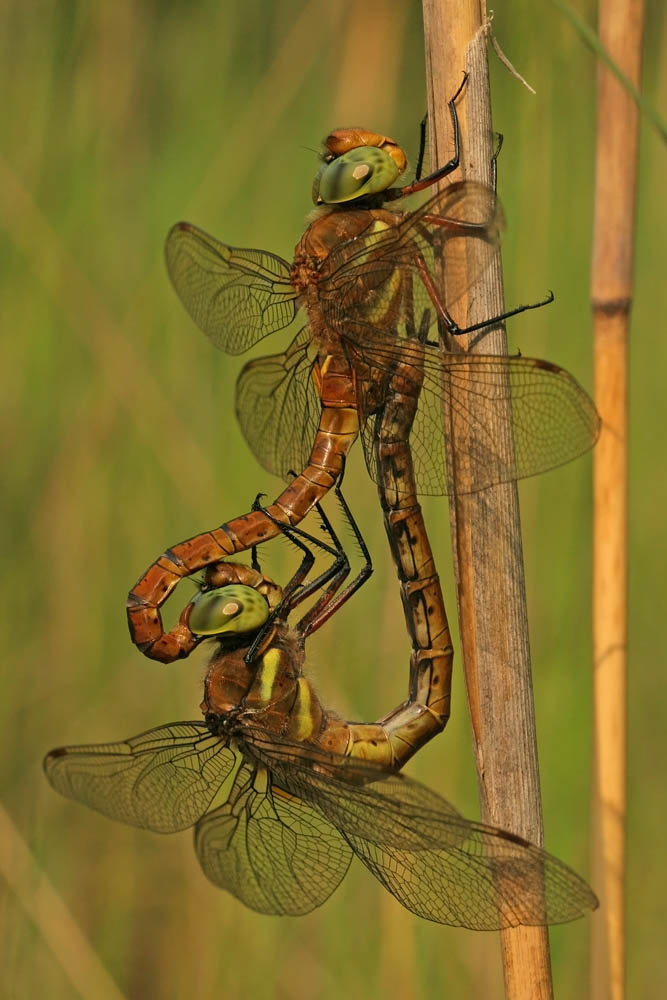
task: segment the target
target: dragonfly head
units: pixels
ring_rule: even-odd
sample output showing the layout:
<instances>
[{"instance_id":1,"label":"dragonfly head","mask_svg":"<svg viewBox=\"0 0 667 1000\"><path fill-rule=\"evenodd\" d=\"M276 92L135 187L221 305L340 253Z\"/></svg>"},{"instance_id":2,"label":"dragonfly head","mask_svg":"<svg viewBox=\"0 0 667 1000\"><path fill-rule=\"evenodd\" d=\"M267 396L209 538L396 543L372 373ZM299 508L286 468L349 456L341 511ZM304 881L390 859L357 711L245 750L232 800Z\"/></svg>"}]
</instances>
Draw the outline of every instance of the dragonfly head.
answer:
<instances>
[{"instance_id":1,"label":"dragonfly head","mask_svg":"<svg viewBox=\"0 0 667 1000\"><path fill-rule=\"evenodd\" d=\"M337 129L327 137L324 144L323 163L314 181L312 195L315 204L335 204L349 202L380 193L390 187L407 166L407 160L405 154L395 141L385 136L361 128Z\"/></svg>"},{"instance_id":2,"label":"dragonfly head","mask_svg":"<svg viewBox=\"0 0 667 1000\"><path fill-rule=\"evenodd\" d=\"M202 591L190 603L187 618L187 623L192 633L198 636L215 636L232 633L248 633L256 631L267 622L270 612L269 605L265 597L252 587L241 584L232 584L225 586Z\"/></svg>"}]
</instances>

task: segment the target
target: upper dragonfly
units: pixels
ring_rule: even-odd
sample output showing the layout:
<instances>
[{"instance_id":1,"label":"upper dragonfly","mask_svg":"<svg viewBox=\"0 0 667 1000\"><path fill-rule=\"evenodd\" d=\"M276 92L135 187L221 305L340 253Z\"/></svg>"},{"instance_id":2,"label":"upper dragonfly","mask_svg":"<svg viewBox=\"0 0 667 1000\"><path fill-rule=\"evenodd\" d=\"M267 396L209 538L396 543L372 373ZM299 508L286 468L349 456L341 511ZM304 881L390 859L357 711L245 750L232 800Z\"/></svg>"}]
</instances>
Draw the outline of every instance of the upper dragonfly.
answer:
<instances>
[{"instance_id":1,"label":"upper dragonfly","mask_svg":"<svg viewBox=\"0 0 667 1000\"><path fill-rule=\"evenodd\" d=\"M590 449L598 434L599 419L591 399L570 374L548 362L529 358L443 352L434 328L454 336L488 324L460 329L448 312L488 264L497 246L503 217L493 190L472 182L449 183L412 212L390 210L386 205L435 184L455 169L460 161L456 96L450 102L455 156L436 172L399 189L391 186L406 166L405 154L390 138L359 128L334 131L326 140L322 166L314 182L313 197L317 207L290 263L266 251L229 247L188 223L178 223L167 236L166 253L169 275L188 312L216 346L230 354L242 353L265 337L290 325L301 308L307 319L285 352L247 363L237 382L236 412L247 441L263 467L282 477L299 472L267 512L253 511L169 549L148 570L129 594L128 615L133 640L147 655L167 662L188 653L193 638L164 630L159 609L181 578L277 534L276 521L297 524L336 482L348 450L361 432L367 466L375 481L382 479L378 434L385 427L384 454L392 447L386 412L388 398L403 394L414 410L408 442L417 492L433 494L474 491L556 467ZM447 476L443 435L450 415L468 420L471 433L457 442L456 465L466 470L463 480ZM436 279L442 264L444 297ZM482 409L470 405L471 398L484 402Z\"/></svg>"}]
</instances>

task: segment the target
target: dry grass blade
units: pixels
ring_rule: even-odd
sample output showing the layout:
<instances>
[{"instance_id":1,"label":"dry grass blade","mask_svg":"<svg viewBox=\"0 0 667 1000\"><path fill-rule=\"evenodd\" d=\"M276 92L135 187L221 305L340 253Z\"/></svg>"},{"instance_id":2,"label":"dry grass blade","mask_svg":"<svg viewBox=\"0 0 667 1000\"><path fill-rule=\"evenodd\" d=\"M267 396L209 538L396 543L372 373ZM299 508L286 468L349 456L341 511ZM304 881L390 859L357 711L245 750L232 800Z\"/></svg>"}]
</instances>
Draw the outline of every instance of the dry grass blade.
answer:
<instances>
[{"instance_id":1,"label":"dry grass blade","mask_svg":"<svg viewBox=\"0 0 667 1000\"><path fill-rule=\"evenodd\" d=\"M4 807L0 803L0 871L22 906L35 925L74 989L85 1000L124 1000L124 996L114 982L58 893L42 871Z\"/></svg>"},{"instance_id":2,"label":"dry grass blade","mask_svg":"<svg viewBox=\"0 0 667 1000\"><path fill-rule=\"evenodd\" d=\"M667 142L667 126L658 113L653 104L644 97L639 89L639 79L622 71L626 64L622 55L622 49L617 51L615 56L611 46L607 48L595 32L569 3L564 0L551 0L569 20L584 41L616 78L629 96L637 105L646 119L650 121L663 142Z\"/></svg>"}]
</instances>

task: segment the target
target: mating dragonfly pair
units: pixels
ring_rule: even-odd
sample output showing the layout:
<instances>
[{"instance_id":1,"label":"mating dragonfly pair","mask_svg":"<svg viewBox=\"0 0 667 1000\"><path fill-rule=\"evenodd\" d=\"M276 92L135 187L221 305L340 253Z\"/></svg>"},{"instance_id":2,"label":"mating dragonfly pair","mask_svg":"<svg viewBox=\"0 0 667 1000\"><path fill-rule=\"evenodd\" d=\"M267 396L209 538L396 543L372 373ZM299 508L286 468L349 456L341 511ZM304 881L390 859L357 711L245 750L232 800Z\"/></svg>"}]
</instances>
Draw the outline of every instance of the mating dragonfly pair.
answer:
<instances>
[{"instance_id":1,"label":"mating dragonfly pair","mask_svg":"<svg viewBox=\"0 0 667 1000\"><path fill-rule=\"evenodd\" d=\"M463 819L444 799L397 773L408 758L445 725L449 715L452 647L443 599L417 493L470 492L559 465L593 445L600 425L592 401L569 374L545 361L443 351L441 341L502 320L504 316L461 330L448 311L487 264L497 245L502 219L494 191L468 181L448 185L411 213L389 211L387 204L434 185L458 166L457 94L450 103L455 148L453 158L437 172L401 188L390 187L406 166L405 153L388 137L355 128L330 134L312 196L319 207L289 263L264 251L230 248L185 222L174 227L167 240L168 273L189 312L215 344L233 355L288 325L302 307L308 320L284 353L248 363L238 380L236 408L245 436L264 468L293 479L277 500L169 549L141 578L128 596L131 638L147 656L166 662L186 656L202 641L213 638L215 649L205 681L204 721L166 725L120 744L63 748L46 757L47 776L56 789L116 819L166 833L195 825L195 848L210 880L261 912L301 914L322 903L340 882L354 853L407 908L430 919L479 929L567 921L597 904L593 893L576 874L547 853L514 835ZM368 577L371 563L343 589L349 563L318 502L340 481L347 453L360 433L369 472L377 483L413 648L408 699L376 724L348 724L324 708L302 671L304 643ZM282 531L305 551L302 566L283 591L260 573L254 548ZM159 608L182 578L206 571L204 586L171 630L164 631ZM468 424L464 453L457 447L455 465L466 477L447 477L441 439L451 416ZM329 535L330 545L293 527L316 505ZM334 557L329 571L307 583L315 546ZM468 404L477 397L494 413L494 436ZM316 601L294 629L288 625L289 613L310 596ZM229 562L230 556L253 549L253 569ZM439 296L436 262L443 262L447 297Z\"/></svg>"}]
</instances>

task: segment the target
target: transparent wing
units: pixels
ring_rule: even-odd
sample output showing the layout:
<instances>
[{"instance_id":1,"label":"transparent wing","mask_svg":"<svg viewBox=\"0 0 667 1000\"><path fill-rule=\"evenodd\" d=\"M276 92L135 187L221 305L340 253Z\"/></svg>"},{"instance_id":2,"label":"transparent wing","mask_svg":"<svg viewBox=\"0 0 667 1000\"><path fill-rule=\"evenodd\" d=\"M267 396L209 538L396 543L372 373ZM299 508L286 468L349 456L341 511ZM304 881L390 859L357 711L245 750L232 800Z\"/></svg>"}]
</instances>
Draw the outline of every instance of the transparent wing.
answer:
<instances>
[{"instance_id":1,"label":"transparent wing","mask_svg":"<svg viewBox=\"0 0 667 1000\"><path fill-rule=\"evenodd\" d=\"M434 347L405 342L361 347L350 342L350 354L354 363L361 365L361 358L384 375L385 386L398 369L420 397L409 441L418 493L433 494L473 493L495 484L531 476L567 463L595 445L601 424L592 399L572 376L559 366L538 359L471 354L444 354ZM382 410L382 401L362 413L362 438L369 474L378 482L377 456L375 450ZM455 432L455 468L447 476L444 439L451 429L444 416L448 414Z\"/></svg>"},{"instance_id":2,"label":"transparent wing","mask_svg":"<svg viewBox=\"0 0 667 1000\"><path fill-rule=\"evenodd\" d=\"M285 352L251 361L243 368L236 385L236 414L245 438L258 461L267 471L286 479L290 472L300 472L307 464L317 431L321 410L321 403L312 378L314 360L308 328L302 328Z\"/></svg>"},{"instance_id":3,"label":"transparent wing","mask_svg":"<svg viewBox=\"0 0 667 1000\"><path fill-rule=\"evenodd\" d=\"M397 848L383 843L381 838L365 838L353 835L346 837L354 852L378 880L408 909L420 916L440 923L478 930L489 930L525 925L531 926L561 923L578 918L597 906L597 899L582 878L552 855L504 831L467 821L458 823L459 844L418 850ZM449 828L445 833L451 840L453 831Z\"/></svg>"},{"instance_id":4,"label":"transparent wing","mask_svg":"<svg viewBox=\"0 0 667 1000\"><path fill-rule=\"evenodd\" d=\"M225 245L189 223L181 222L172 227L167 237L165 248L167 267L173 286L191 317L217 347L229 354L242 353L266 336L289 325L296 313L296 291L290 283L290 266L283 259L266 251L236 248Z\"/></svg>"},{"instance_id":5,"label":"transparent wing","mask_svg":"<svg viewBox=\"0 0 667 1000\"><path fill-rule=\"evenodd\" d=\"M307 913L323 903L337 887L347 872L353 851L317 807L269 784L266 770L245 764L239 770L227 803L202 818L195 828L195 849L204 872L215 885L228 891L251 909L267 914L296 915Z\"/></svg>"},{"instance_id":6,"label":"transparent wing","mask_svg":"<svg viewBox=\"0 0 667 1000\"><path fill-rule=\"evenodd\" d=\"M65 747L51 751L44 760L47 779L58 793L94 808L109 818L162 833L170 833L192 826L203 814L234 765L237 756L218 738L213 737L203 722L182 722L159 727L119 743Z\"/></svg>"},{"instance_id":7,"label":"transparent wing","mask_svg":"<svg viewBox=\"0 0 667 1000\"><path fill-rule=\"evenodd\" d=\"M318 287L319 299L327 322L346 337L357 322L383 331L392 338L409 336L414 314L422 314L425 309L431 308L431 319L435 322L435 313L425 282L433 280L436 288L443 288L446 307L451 308L490 264L498 244L504 217L492 189L470 182L462 182L448 186L386 230L371 228L367 233L336 248L324 262Z\"/></svg>"},{"instance_id":8,"label":"transparent wing","mask_svg":"<svg viewBox=\"0 0 667 1000\"><path fill-rule=\"evenodd\" d=\"M336 828L370 871L405 907L422 917L450 925L481 929L565 922L577 918L598 905L595 895L577 874L553 856L513 834L463 818L452 805L432 791L400 774L378 779L378 769L369 762L333 755L312 747L290 743L248 728L245 735L255 754L271 767L273 782L317 810Z\"/></svg>"}]
</instances>

